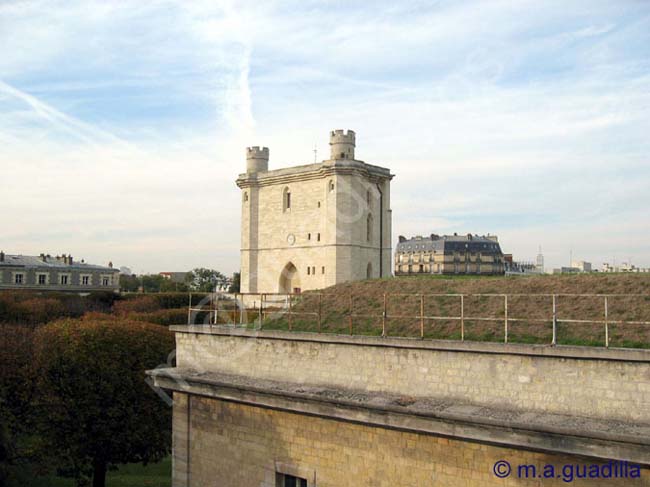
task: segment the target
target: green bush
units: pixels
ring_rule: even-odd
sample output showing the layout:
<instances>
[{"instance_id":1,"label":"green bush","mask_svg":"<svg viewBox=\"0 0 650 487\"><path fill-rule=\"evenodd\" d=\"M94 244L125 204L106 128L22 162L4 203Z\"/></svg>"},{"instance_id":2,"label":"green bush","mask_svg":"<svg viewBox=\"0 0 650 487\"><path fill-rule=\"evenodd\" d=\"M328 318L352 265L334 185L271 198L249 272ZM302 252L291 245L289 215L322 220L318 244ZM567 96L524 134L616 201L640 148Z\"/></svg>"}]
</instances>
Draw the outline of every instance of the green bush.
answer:
<instances>
[{"instance_id":1,"label":"green bush","mask_svg":"<svg viewBox=\"0 0 650 487\"><path fill-rule=\"evenodd\" d=\"M141 321L165 326L187 324L188 314L187 308L182 308L178 309L162 309L147 313L133 313L128 315L129 318L137 321Z\"/></svg>"}]
</instances>

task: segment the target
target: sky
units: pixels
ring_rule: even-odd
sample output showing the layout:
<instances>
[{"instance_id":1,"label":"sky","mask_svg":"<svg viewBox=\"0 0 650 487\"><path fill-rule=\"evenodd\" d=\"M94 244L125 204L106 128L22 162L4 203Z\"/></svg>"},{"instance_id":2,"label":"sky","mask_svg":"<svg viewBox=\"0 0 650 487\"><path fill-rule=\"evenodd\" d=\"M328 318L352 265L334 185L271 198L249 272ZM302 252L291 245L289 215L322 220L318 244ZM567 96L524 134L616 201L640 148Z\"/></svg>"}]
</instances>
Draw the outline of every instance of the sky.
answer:
<instances>
[{"instance_id":1,"label":"sky","mask_svg":"<svg viewBox=\"0 0 650 487\"><path fill-rule=\"evenodd\" d=\"M570 257L595 264L627 261L650 268L650 0L552 0L408 1L212 1L0 0L0 249L15 254L65 253L96 264L114 263L142 273L209 267L229 273L239 270L240 192L233 181L245 170L244 148L256 144L270 147L270 169L313 162L315 145L319 160L327 158L329 130L352 129L357 133L356 158L390 168L395 175L392 184L393 236L462 233L497 234L503 250L518 260L534 260L540 245L549 268L569 264Z\"/></svg>"}]
</instances>

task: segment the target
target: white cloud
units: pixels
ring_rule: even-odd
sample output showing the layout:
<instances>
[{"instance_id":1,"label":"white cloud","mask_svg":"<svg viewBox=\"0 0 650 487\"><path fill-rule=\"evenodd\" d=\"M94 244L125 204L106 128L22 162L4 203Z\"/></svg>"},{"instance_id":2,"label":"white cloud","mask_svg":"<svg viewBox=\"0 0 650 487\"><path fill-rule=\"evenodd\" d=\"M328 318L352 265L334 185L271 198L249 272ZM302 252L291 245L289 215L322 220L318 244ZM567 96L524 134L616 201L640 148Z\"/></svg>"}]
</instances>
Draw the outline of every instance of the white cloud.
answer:
<instances>
[{"instance_id":1,"label":"white cloud","mask_svg":"<svg viewBox=\"0 0 650 487\"><path fill-rule=\"evenodd\" d=\"M366 161L389 166L395 174L392 198L395 235L458 232L500 233L503 249L529 259L540 244L549 251L550 265L559 265L572 244L576 258L582 241L586 260L611 260L612 249L626 249L637 263L650 266L650 226L642 216L648 212L650 105L650 9L641 2L509 2L421 2L374 4L363 2L231 2L158 0L153 2L13 2L0 4L0 102L0 188L6 228L0 238L0 247L16 253L67 252L101 262L108 259L141 272L211 265L230 273L238 268L239 230L239 192L233 181L244 166L243 148L248 145L270 145L272 167L311 162L315 142L321 159L328 153L327 134L331 128L354 128L358 134L358 155Z\"/></svg>"}]
</instances>

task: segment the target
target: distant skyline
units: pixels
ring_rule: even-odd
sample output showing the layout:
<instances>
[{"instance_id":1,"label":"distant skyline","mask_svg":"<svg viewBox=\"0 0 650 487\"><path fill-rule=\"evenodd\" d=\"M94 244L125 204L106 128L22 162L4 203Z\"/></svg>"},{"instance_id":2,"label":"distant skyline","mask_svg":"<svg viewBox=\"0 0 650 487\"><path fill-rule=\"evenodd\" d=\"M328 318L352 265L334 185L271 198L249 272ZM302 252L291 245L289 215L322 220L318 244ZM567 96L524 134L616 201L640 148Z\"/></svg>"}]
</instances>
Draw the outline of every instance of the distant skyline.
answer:
<instances>
[{"instance_id":1,"label":"distant skyline","mask_svg":"<svg viewBox=\"0 0 650 487\"><path fill-rule=\"evenodd\" d=\"M431 1L427 2L295 1L242 2L158 0L139 2L9 0L0 3L0 205L3 222L0 249L11 254L70 253L91 263L127 266L137 273L212 267L229 274L239 269L240 193L233 180L245 169L245 146L270 146L270 169L313 162L316 144L320 161L328 156L328 131L349 128L357 132L357 158L390 168L396 176L392 184L393 237L452 233L498 234L503 251L533 262L541 244L547 269L569 265L571 257L595 264L630 261L641 268L650 265L650 1Z\"/></svg>"}]
</instances>

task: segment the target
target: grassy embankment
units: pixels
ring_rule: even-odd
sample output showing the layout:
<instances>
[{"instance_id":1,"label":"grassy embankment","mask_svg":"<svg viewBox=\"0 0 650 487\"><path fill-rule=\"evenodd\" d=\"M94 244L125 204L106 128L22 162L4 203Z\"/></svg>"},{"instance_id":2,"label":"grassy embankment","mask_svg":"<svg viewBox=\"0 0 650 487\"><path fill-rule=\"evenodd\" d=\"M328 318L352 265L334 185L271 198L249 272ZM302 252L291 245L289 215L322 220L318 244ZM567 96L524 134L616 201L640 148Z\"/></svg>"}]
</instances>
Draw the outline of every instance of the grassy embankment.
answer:
<instances>
[{"instance_id":1,"label":"grassy embankment","mask_svg":"<svg viewBox=\"0 0 650 487\"><path fill-rule=\"evenodd\" d=\"M524 343L550 343L552 336L552 296L530 296L557 293L558 344L596 346L603 346L605 338L604 324L589 323L585 324L562 322L569 319L604 320L604 298L561 296L569 294L615 294L620 296L608 297L608 321L650 321L650 275L608 274L587 274L583 275L550 275L523 277L418 276L414 277L379 279L337 285L323 290L321 298L321 331L332 333L349 334L350 294L353 300L353 334L381 335L384 293L387 294L386 313L387 336L420 337L420 294L424 295L424 316L460 317L460 294L464 294L465 340L504 341L504 300L502 296L469 296L473 294L508 294L509 341ZM650 348L650 325L609 324L610 347ZM292 311L304 314L291 317L293 330L317 331L318 294L307 292L292 302ZM424 338L460 339L460 320L436 320L424 319ZM278 314L264 320L264 329L287 329L289 325L288 315ZM498 321L472 320L472 318L495 317ZM447 297L435 297L430 294L453 294Z\"/></svg>"}]
</instances>

